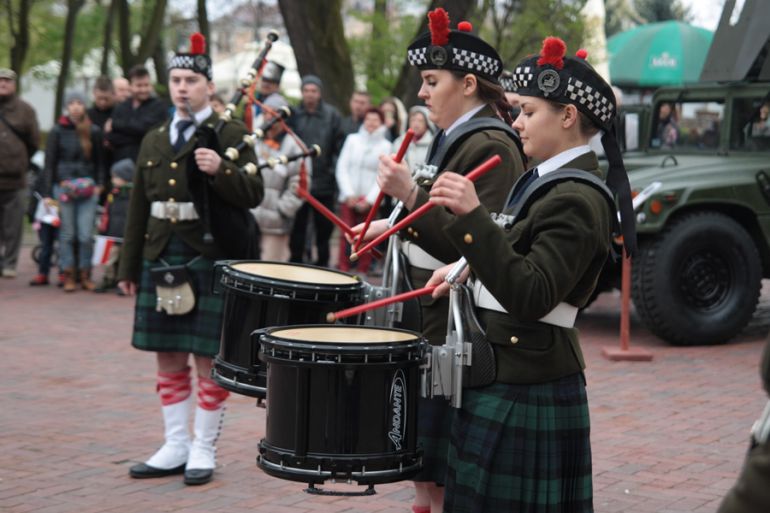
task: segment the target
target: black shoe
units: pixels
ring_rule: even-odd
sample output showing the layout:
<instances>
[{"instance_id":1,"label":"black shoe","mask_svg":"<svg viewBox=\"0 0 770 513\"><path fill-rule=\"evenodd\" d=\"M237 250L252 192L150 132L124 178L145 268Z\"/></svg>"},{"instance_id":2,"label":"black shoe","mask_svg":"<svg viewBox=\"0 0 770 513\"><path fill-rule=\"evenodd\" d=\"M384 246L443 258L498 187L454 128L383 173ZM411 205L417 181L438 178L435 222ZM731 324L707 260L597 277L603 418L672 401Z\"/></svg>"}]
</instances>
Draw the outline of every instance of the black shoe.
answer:
<instances>
[{"instance_id":1,"label":"black shoe","mask_svg":"<svg viewBox=\"0 0 770 513\"><path fill-rule=\"evenodd\" d=\"M184 471L184 484L189 485L202 485L207 483L211 481L213 476L214 469L189 469Z\"/></svg>"},{"instance_id":2,"label":"black shoe","mask_svg":"<svg viewBox=\"0 0 770 513\"><path fill-rule=\"evenodd\" d=\"M130 477L137 479L151 478L155 478L181 474L185 472L185 464L169 469L163 469L157 468L147 465L144 463L140 463L131 467L129 471Z\"/></svg>"}]
</instances>

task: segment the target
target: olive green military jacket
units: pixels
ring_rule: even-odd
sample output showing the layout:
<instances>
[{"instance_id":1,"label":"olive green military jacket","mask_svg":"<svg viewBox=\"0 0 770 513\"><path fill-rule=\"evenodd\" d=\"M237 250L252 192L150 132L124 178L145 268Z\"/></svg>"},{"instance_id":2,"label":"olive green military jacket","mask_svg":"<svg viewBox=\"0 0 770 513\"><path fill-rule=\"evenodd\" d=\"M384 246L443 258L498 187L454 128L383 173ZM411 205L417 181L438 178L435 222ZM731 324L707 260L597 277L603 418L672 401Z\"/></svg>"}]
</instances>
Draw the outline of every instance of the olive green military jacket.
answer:
<instances>
[{"instance_id":1,"label":"olive green military jacket","mask_svg":"<svg viewBox=\"0 0 770 513\"><path fill-rule=\"evenodd\" d=\"M482 205L491 210L497 210L504 202L508 193L518 177L525 172L522 156L513 142L506 134L499 130L488 130L475 133L467 138L439 173L447 170L465 175L476 167L495 155L499 155L502 160L500 164L478 179L475 183L476 192ZM412 241L438 260L448 263L458 260L460 255L440 228L447 226L456 216L446 208L434 207L401 233L402 239ZM429 200L429 190L439 175L432 179L420 179L414 209L418 208ZM471 118L496 117L496 113L488 104Z\"/></svg>"},{"instance_id":2,"label":"olive green military jacket","mask_svg":"<svg viewBox=\"0 0 770 513\"><path fill-rule=\"evenodd\" d=\"M137 160L133 187L119 265L118 279L137 282L141 271L142 259L155 260L160 256L173 233L205 257L215 259L227 257L216 243L203 243L204 228L201 220L176 221L155 218L150 215L150 206L153 201L191 202L192 198L187 185L187 161L195 146L198 137L193 136L178 153L174 154L169 137L169 120L161 126L149 132L143 139ZM245 208L255 208L263 198L263 183L260 175L248 175L237 169L249 162L257 163L253 150L241 151L238 161L234 163L223 159L219 172L209 180L214 192L233 205ZM247 132L245 126L240 121L231 121L224 125L219 135L221 149L236 146ZM213 127L219 118L213 113L204 123Z\"/></svg>"},{"instance_id":3,"label":"olive green military jacket","mask_svg":"<svg viewBox=\"0 0 770 513\"><path fill-rule=\"evenodd\" d=\"M559 327L537 321L563 302L579 307L585 305L596 285L599 274L609 255L613 212L603 194L589 185L572 181L559 182L532 204L527 212L507 231L492 221L487 209L481 206L449 223L444 230L447 238L468 261L474 274L508 313L479 309L481 322L485 324L487 339L494 345L498 370L497 380L501 382L527 384L546 382L579 372L585 367L576 329ZM592 151L575 159L563 167L582 169L601 177L596 156Z\"/></svg>"}]
</instances>

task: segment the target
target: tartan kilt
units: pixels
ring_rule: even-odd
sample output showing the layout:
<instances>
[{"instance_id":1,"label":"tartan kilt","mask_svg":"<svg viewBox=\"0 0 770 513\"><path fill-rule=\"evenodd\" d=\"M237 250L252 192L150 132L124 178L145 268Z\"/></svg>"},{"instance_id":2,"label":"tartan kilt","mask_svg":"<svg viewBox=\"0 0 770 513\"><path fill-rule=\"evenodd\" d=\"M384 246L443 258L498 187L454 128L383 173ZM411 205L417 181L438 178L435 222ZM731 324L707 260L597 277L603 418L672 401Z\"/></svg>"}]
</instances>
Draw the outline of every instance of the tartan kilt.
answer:
<instances>
[{"instance_id":1,"label":"tartan kilt","mask_svg":"<svg viewBox=\"0 0 770 513\"><path fill-rule=\"evenodd\" d=\"M214 260L203 257L196 259L188 268L188 272L193 284L196 297L196 304L192 311L183 315L168 315L165 311L157 312L155 286L150 275L150 269L164 265L160 259L171 265L187 264L199 254L177 237L173 235L158 261L143 260L141 276L136 299L134 327L132 342L133 347L142 350L162 352L184 352L213 357L219 352L223 306L223 297L212 293L212 288Z\"/></svg>"},{"instance_id":2,"label":"tartan kilt","mask_svg":"<svg viewBox=\"0 0 770 513\"><path fill-rule=\"evenodd\" d=\"M582 374L575 374L549 383L530 385L517 385L498 383L479 389L464 390L463 406L456 416L452 427L445 497L445 513L515 512L528 513L593 513L589 412Z\"/></svg>"},{"instance_id":3,"label":"tartan kilt","mask_svg":"<svg viewBox=\"0 0 770 513\"><path fill-rule=\"evenodd\" d=\"M447 459L450 442L450 431L455 413L455 409L451 407L448 400L441 398L428 399L420 397L417 423L418 445L423 451L423 468L412 480L418 482L432 482L442 486L446 483ZM441 345L445 342L447 331L447 323L449 303L448 298L444 297L435 300L421 299L422 335L433 345ZM409 272L414 288L423 287L434 271L425 270L412 267Z\"/></svg>"}]
</instances>

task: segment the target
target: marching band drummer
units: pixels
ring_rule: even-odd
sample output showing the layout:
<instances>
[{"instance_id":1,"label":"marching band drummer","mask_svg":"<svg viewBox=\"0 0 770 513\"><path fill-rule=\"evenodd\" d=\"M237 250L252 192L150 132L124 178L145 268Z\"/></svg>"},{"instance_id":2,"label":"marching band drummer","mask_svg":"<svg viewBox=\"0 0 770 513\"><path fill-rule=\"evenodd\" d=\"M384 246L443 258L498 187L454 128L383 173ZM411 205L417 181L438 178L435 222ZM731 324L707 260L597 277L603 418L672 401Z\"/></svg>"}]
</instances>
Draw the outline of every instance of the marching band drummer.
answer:
<instances>
[{"instance_id":1,"label":"marching band drummer","mask_svg":"<svg viewBox=\"0 0 770 513\"><path fill-rule=\"evenodd\" d=\"M491 209L499 206L515 180L524 170L522 157L509 124L513 121L500 119L509 109L497 80L502 70L501 59L494 48L470 32L471 26L466 22L458 23L458 30L449 30L449 15L439 7L430 13L429 33L422 34L408 48L409 62L420 69L422 80L419 98L424 100L430 112L430 119L442 130L435 136L426 164L416 182L406 164L397 164L391 156L381 156L378 183L385 193L403 202L407 210L413 210L428 201L428 192L435 178L430 171L454 170L467 173L493 155L499 155L502 160L500 165L478 180L477 189L482 203ZM413 511L417 513L442 512L449 432L453 411L446 399L420 399L418 435L423 454L424 470L415 478L416 496ZM400 234L404 242L403 249L409 261L409 273L413 288L422 287L436 268L459 258L459 253L439 229L456 218L447 209L432 209L428 214ZM421 298L422 333L432 345L443 345L447 332L448 300ZM372 239L387 230L387 219L372 222L365 239ZM353 228L354 234L363 229L360 225Z\"/></svg>"},{"instance_id":2,"label":"marching band drummer","mask_svg":"<svg viewBox=\"0 0 770 513\"><path fill-rule=\"evenodd\" d=\"M219 119L208 102L213 90L211 58L205 53L205 42L200 34L192 34L190 53L177 53L169 64L169 91L176 110L172 120L150 131L143 139L139 153L119 269L119 287L128 295L137 294L132 345L138 349L157 352L157 390L161 400L166 443L145 462L130 467L132 478L151 478L183 473L187 485L204 484L211 480L215 464L215 443L220 430L227 392L210 379L212 358L218 351L223 303L221 297L212 294L214 260L228 257L215 241L205 241L204 226L193 203L187 176L187 164L191 154L201 172L206 173L211 193L238 207L251 208L258 205L263 195L262 177L240 172L238 167L257 160L252 151L243 151L237 163L223 160L217 152L207 148L196 148L196 125L203 124L213 127ZM228 122L219 133L221 148L238 145L247 131L241 122ZM193 440L188 433L188 420L192 402L189 358L191 353L195 362L198 380Z\"/></svg>"},{"instance_id":3,"label":"marching band drummer","mask_svg":"<svg viewBox=\"0 0 770 513\"><path fill-rule=\"evenodd\" d=\"M518 210L502 227L491 219L470 181L454 173L442 173L430 192L431 201L450 209L457 217L441 230L448 240L466 258L475 277L473 287L477 313L486 330L486 340L493 345L497 361L496 381L488 387L464 390L462 405L452 427L445 509L448 513L517 511L538 512L593 512L589 414L583 371L585 366L574 321L578 308L586 304L609 253L616 221L615 192L620 203L624 240L629 254L633 254L635 239L632 217L625 217L631 202L627 179L611 126L617 110L612 89L586 61L584 50L575 57L565 57L566 46L559 38L546 38L541 54L526 58L513 72L522 110L513 127L520 132L525 154L541 163L518 181L505 205L502 219ZM606 132L603 139L609 162L606 187L588 140L600 131ZM441 284L451 265L437 271L427 284ZM449 289L445 283L433 293L438 296ZM567 177L566 169L578 170Z\"/></svg>"}]
</instances>

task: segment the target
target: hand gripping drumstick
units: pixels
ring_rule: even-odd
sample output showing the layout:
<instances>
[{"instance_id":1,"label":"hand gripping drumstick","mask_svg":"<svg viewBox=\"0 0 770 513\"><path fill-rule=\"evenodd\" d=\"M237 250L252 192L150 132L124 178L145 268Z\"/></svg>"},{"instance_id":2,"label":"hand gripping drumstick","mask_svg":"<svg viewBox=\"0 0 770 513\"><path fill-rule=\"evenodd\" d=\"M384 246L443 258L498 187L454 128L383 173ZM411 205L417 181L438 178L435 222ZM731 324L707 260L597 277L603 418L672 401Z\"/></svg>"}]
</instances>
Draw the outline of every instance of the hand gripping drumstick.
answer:
<instances>
[{"instance_id":1,"label":"hand gripping drumstick","mask_svg":"<svg viewBox=\"0 0 770 513\"><path fill-rule=\"evenodd\" d=\"M439 286L435 285L396 295L336 312L329 313L326 318L327 322L332 323L337 320L353 316L391 304L430 294Z\"/></svg>"},{"instance_id":2,"label":"hand gripping drumstick","mask_svg":"<svg viewBox=\"0 0 770 513\"><path fill-rule=\"evenodd\" d=\"M357 251L363 242L366 233L374 216L379 209L385 195L383 191L380 191L367 216L362 230L357 239L353 248L353 252ZM395 157L394 161L397 163L401 162L415 134L412 129L408 129L405 135L401 145Z\"/></svg>"},{"instance_id":3,"label":"hand gripping drumstick","mask_svg":"<svg viewBox=\"0 0 770 513\"><path fill-rule=\"evenodd\" d=\"M357 252L351 254L350 259L353 263L357 260L360 254L369 251L391 235L397 232L405 227L434 207L435 203L428 201L379 236L371 241ZM502 160L499 155L495 155L484 162L466 175L467 179L474 181L490 170L498 165Z\"/></svg>"}]
</instances>

